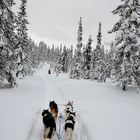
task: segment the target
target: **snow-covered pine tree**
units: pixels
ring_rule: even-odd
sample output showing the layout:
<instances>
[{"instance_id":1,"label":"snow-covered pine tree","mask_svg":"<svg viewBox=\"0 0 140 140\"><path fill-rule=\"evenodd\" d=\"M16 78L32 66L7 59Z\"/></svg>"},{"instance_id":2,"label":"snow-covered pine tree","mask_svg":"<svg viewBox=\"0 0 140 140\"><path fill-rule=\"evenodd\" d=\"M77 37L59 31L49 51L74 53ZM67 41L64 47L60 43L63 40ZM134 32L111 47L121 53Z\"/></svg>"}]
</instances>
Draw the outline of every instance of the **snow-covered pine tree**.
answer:
<instances>
[{"instance_id":1,"label":"snow-covered pine tree","mask_svg":"<svg viewBox=\"0 0 140 140\"><path fill-rule=\"evenodd\" d=\"M104 51L104 47L102 45L102 41L101 26L101 22L99 22L99 28L97 38L97 43L96 48L93 53L93 57L95 57L91 59L95 61L91 63L95 63L94 66L95 69L91 71L94 71L92 76L92 80L94 78L96 80L98 80L98 82L103 82L104 80L104 76L105 72L104 74L105 64L105 60Z\"/></svg>"},{"instance_id":2,"label":"snow-covered pine tree","mask_svg":"<svg viewBox=\"0 0 140 140\"><path fill-rule=\"evenodd\" d=\"M73 65L73 45L71 45L71 47L68 51L68 57L69 61L68 68L70 72Z\"/></svg>"},{"instance_id":3,"label":"snow-covered pine tree","mask_svg":"<svg viewBox=\"0 0 140 140\"><path fill-rule=\"evenodd\" d=\"M90 66L91 64L90 69L91 67L90 72L90 78L91 80L95 80L95 75L94 77L95 71L95 54L94 53L95 49L93 49L91 58L91 62Z\"/></svg>"},{"instance_id":4,"label":"snow-covered pine tree","mask_svg":"<svg viewBox=\"0 0 140 140\"><path fill-rule=\"evenodd\" d=\"M21 48L22 52L19 54L20 56L21 61L19 63L20 66L22 66L22 68L19 73L21 75L22 73L23 77L27 75L31 75L30 74L32 70L31 67L31 63L29 58L31 54L30 55L30 50L28 46L28 38L27 29L28 31L27 26L27 24L29 24L27 20L27 14L26 10L27 4L27 0L21 0L21 3L18 14L17 27L17 33L19 40L19 47ZM17 75L18 77L18 74Z\"/></svg>"},{"instance_id":5,"label":"snow-covered pine tree","mask_svg":"<svg viewBox=\"0 0 140 140\"><path fill-rule=\"evenodd\" d=\"M72 52L72 57L70 58L72 58L70 62L70 67L69 71L70 69L70 73L69 77L72 78L73 78L73 70L75 61L74 57L75 58L76 53L76 49L73 49L73 45L71 48Z\"/></svg>"},{"instance_id":6,"label":"snow-covered pine tree","mask_svg":"<svg viewBox=\"0 0 140 140\"><path fill-rule=\"evenodd\" d=\"M83 53L83 60L84 58L83 62L85 62L81 65L83 65L82 68L82 72L83 78L88 79L90 79L91 63L92 51L92 46L91 45L93 40L92 39L90 34L88 41L88 42L85 49Z\"/></svg>"},{"instance_id":7,"label":"snow-covered pine tree","mask_svg":"<svg viewBox=\"0 0 140 140\"><path fill-rule=\"evenodd\" d=\"M60 51L59 47L58 45L55 49L55 50L54 54L55 52L54 57L54 62L56 65L57 60L58 62Z\"/></svg>"},{"instance_id":8,"label":"snow-covered pine tree","mask_svg":"<svg viewBox=\"0 0 140 140\"><path fill-rule=\"evenodd\" d=\"M31 38L29 38L28 47L30 48L31 52L30 58L31 64L32 69L37 69L39 65L38 57L39 53L39 48Z\"/></svg>"},{"instance_id":9,"label":"snow-covered pine tree","mask_svg":"<svg viewBox=\"0 0 140 140\"><path fill-rule=\"evenodd\" d=\"M47 61L47 45L42 41L40 41L39 44L39 50L38 48L39 52L37 53L39 53L38 58L39 62L44 63Z\"/></svg>"},{"instance_id":10,"label":"snow-covered pine tree","mask_svg":"<svg viewBox=\"0 0 140 140\"><path fill-rule=\"evenodd\" d=\"M56 49L55 47L55 53L54 66L54 72L58 75L60 73L58 69L58 65L60 54L60 49L58 45Z\"/></svg>"},{"instance_id":11,"label":"snow-covered pine tree","mask_svg":"<svg viewBox=\"0 0 140 140\"><path fill-rule=\"evenodd\" d=\"M63 48L63 51L61 55L60 53L56 64L55 65L55 71L57 75L62 72L65 73L67 73L69 70L69 59L68 50L65 45Z\"/></svg>"},{"instance_id":12,"label":"snow-covered pine tree","mask_svg":"<svg viewBox=\"0 0 140 140\"><path fill-rule=\"evenodd\" d=\"M49 46L47 48L47 63L50 64L50 50L51 50Z\"/></svg>"},{"instance_id":13,"label":"snow-covered pine tree","mask_svg":"<svg viewBox=\"0 0 140 140\"><path fill-rule=\"evenodd\" d=\"M14 51L15 62L16 70L16 77L20 78L21 80L23 77L23 76L22 72L21 72L23 68L22 63L22 59L20 58L24 58L24 54L20 44L19 41L18 36L17 38L17 34L14 38L15 42Z\"/></svg>"},{"instance_id":14,"label":"snow-covered pine tree","mask_svg":"<svg viewBox=\"0 0 140 140\"><path fill-rule=\"evenodd\" d=\"M83 29L82 24L82 18L80 17L79 27L78 32L78 38L77 39L78 43L77 41L76 51L76 55L74 57L74 61L73 68L71 68L70 77L70 78L81 79L81 69L82 63L81 65L82 59L81 49L83 45L82 42Z\"/></svg>"},{"instance_id":15,"label":"snow-covered pine tree","mask_svg":"<svg viewBox=\"0 0 140 140\"><path fill-rule=\"evenodd\" d=\"M122 4L119 5L113 12L114 15L118 14L120 17L119 21L115 24L113 28L110 32L110 33L115 32L116 34L115 41L116 51L114 67L115 67L115 80L122 88L122 90L126 90L126 87L135 83L136 87L140 88L140 63L139 59L140 53L139 55L140 49L140 4L139 0L122 0Z\"/></svg>"},{"instance_id":16,"label":"snow-covered pine tree","mask_svg":"<svg viewBox=\"0 0 140 140\"><path fill-rule=\"evenodd\" d=\"M61 56L60 56L56 64L55 65L55 70L57 77L58 75L58 74L62 72L62 66L60 62L61 62Z\"/></svg>"},{"instance_id":17,"label":"snow-covered pine tree","mask_svg":"<svg viewBox=\"0 0 140 140\"><path fill-rule=\"evenodd\" d=\"M58 74L62 72L62 45L60 45L59 50L59 52L56 63L55 64L55 70L57 77L58 75Z\"/></svg>"},{"instance_id":18,"label":"snow-covered pine tree","mask_svg":"<svg viewBox=\"0 0 140 140\"><path fill-rule=\"evenodd\" d=\"M105 53L106 69L105 67L106 77L111 78L112 73L113 74L114 65L114 61L115 57L114 59L115 51L114 44L112 41L110 45L110 50Z\"/></svg>"},{"instance_id":19,"label":"snow-covered pine tree","mask_svg":"<svg viewBox=\"0 0 140 140\"><path fill-rule=\"evenodd\" d=\"M60 54L62 54L62 44L60 44Z\"/></svg>"},{"instance_id":20,"label":"snow-covered pine tree","mask_svg":"<svg viewBox=\"0 0 140 140\"><path fill-rule=\"evenodd\" d=\"M13 0L0 0L0 31L2 34L1 38L3 42L3 43L0 44L0 72L0 80L1 86L4 86L3 79L6 79L13 88L16 84L16 78L15 73L16 75L15 59L16 59L14 55L14 48L16 44L15 41L15 36L16 36L14 31L15 29L15 21L16 17L11 8L13 6L14 2Z\"/></svg>"},{"instance_id":21,"label":"snow-covered pine tree","mask_svg":"<svg viewBox=\"0 0 140 140\"><path fill-rule=\"evenodd\" d=\"M54 71L55 67L55 61L54 63L55 57L55 47L53 43L51 50L50 51L50 69L53 69Z\"/></svg>"},{"instance_id":22,"label":"snow-covered pine tree","mask_svg":"<svg viewBox=\"0 0 140 140\"><path fill-rule=\"evenodd\" d=\"M68 71L68 66L69 62L68 57L68 53L65 45L63 48L63 52L61 57L62 71L62 72L67 73Z\"/></svg>"},{"instance_id":23,"label":"snow-covered pine tree","mask_svg":"<svg viewBox=\"0 0 140 140\"><path fill-rule=\"evenodd\" d=\"M42 41L40 41L38 47L38 61L40 64L43 60L42 55L43 50L42 52Z\"/></svg>"}]
</instances>

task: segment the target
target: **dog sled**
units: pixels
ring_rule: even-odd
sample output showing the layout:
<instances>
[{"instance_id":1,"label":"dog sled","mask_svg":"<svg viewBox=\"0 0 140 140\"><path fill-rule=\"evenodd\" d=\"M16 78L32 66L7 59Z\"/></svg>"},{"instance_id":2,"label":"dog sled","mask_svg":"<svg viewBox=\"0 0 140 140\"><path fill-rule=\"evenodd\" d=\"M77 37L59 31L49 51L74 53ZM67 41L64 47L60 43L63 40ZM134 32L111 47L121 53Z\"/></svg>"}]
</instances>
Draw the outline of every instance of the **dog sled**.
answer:
<instances>
[{"instance_id":1,"label":"dog sled","mask_svg":"<svg viewBox=\"0 0 140 140\"><path fill-rule=\"evenodd\" d=\"M73 109L73 102L70 102L70 101L66 104L62 105L58 104L58 105L53 101L51 101L49 105L49 109L47 110L43 110L42 114L44 127L44 140L72 140L74 130L75 122L75 113ZM64 108L62 110L58 112L58 106L60 109L60 106Z\"/></svg>"}]
</instances>

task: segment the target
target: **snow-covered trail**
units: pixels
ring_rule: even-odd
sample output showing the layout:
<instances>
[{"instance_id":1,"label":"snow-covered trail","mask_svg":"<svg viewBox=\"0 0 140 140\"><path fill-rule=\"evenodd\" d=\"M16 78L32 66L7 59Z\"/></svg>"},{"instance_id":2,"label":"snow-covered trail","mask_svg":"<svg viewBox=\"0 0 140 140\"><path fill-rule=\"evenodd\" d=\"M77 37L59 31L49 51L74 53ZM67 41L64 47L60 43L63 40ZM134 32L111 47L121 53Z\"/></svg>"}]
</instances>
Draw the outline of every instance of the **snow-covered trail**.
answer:
<instances>
[{"instance_id":1,"label":"snow-covered trail","mask_svg":"<svg viewBox=\"0 0 140 140\"><path fill-rule=\"evenodd\" d=\"M55 75L49 75L46 73L38 74L40 75L37 75L42 77L42 82L46 85L45 90L46 88L45 92L46 94L45 101L41 109L37 111L36 118L33 120L32 125L27 138L26 140L43 140L43 128L41 112L43 109L47 109L50 101L54 100L57 104L58 102L59 109L59 113L63 113L64 109L64 107L65 106L61 105L67 103L69 99L62 88L58 86L56 82L55 81ZM73 140L89 140L87 130L84 123L82 121L80 117L80 113L79 115L77 111L76 114L76 121L74 133L73 138ZM65 140L63 131L61 132L63 135L62 140ZM54 140L55 140L59 139L55 136ZM58 122L57 123L58 125Z\"/></svg>"},{"instance_id":2,"label":"snow-covered trail","mask_svg":"<svg viewBox=\"0 0 140 140\"><path fill-rule=\"evenodd\" d=\"M136 90L134 88L130 88L125 92L121 91L118 87L112 86L109 82L103 83L99 83L95 81L85 80L79 80L69 79L68 75L64 74L57 76L54 73L50 75L47 74L48 67L45 66L40 70L32 77L28 77L21 81L20 80L18 88L11 89L9 88L1 89L0 92L0 140L42 140L43 126L41 113L44 108L48 108L49 102L54 99L58 105L59 103L59 111L63 113L64 106L61 106L60 104L64 104L68 102L68 100L74 100L74 108L76 112L76 124L74 132L74 136L73 140L140 140L140 132L139 134L140 126L140 94L136 94Z\"/></svg>"}]
</instances>

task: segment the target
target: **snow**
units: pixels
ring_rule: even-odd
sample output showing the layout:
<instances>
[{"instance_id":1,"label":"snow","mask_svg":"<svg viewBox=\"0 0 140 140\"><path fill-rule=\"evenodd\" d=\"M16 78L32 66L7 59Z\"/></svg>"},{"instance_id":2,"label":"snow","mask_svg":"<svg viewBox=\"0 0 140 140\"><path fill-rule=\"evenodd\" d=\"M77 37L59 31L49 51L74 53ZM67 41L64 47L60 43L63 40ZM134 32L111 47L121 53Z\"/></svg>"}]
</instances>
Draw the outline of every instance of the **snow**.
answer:
<instances>
[{"instance_id":1,"label":"snow","mask_svg":"<svg viewBox=\"0 0 140 140\"><path fill-rule=\"evenodd\" d=\"M27 135L30 130L30 126L36 116L36 114L40 108L42 104L43 101L44 103L44 99L45 93L44 95L45 86L42 82L42 80L40 77L36 76L37 77L29 78L26 79L22 82L20 82L19 87L14 89L11 89L7 87L7 89L0 89L0 135L0 139L7 140L11 139L12 140L26 140Z\"/></svg>"},{"instance_id":2,"label":"snow","mask_svg":"<svg viewBox=\"0 0 140 140\"><path fill-rule=\"evenodd\" d=\"M11 89L7 87L6 89L0 89L0 139L3 140L42 140L43 126L42 121L41 112L44 108L48 108L49 101L54 100L58 103L59 107L59 111L62 112L64 107L60 105L67 103L69 99L70 100L74 101L74 108L76 112L76 125L74 135L74 140L140 140L140 134L139 132L140 128L140 94L137 94L135 89L131 88L124 92L119 88L111 85L109 81L106 83L97 83L96 81L84 80L75 80L69 79L69 76L65 74L61 74L57 77L56 74L47 75L48 68L45 66L43 69L38 71L33 77L29 77L20 82L18 88Z\"/></svg>"}]
</instances>

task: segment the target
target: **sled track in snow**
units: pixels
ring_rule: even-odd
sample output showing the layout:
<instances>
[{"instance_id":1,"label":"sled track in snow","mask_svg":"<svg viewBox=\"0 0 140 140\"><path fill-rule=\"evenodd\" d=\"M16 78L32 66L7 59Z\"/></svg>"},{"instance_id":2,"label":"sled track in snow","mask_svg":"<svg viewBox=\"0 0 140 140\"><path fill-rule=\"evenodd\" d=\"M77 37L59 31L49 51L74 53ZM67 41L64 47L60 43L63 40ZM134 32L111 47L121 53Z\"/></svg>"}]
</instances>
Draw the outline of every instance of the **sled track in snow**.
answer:
<instances>
[{"instance_id":1,"label":"sled track in snow","mask_svg":"<svg viewBox=\"0 0 140 140\"><path fill-rule=\"evenodd\" d=\"M43 132L44 130L42 120L41 112L43 108L40 108L36 114L36 115L32 122L32 125L29 132L27 137L26 140L44 140L43 137ZM87 130L83 121L81 120L80 115L77 111L76 113L76 121L73 135L73 139L71 140L90 140L89 137ZM64 93L54 81L49 77L45 75L47 78L47 80L45 77L44 82L47 84L49 82L53 89L56 90L59 95L64 102L67 102L68 101L67 98ZM54 140L58 140L57 136L55 135L53 139ZM63 135L61 139L61 140L65 140L64 133L63 134ZM62 129L61 131L63 131Z\"/></svg>"},{"instance_id":2,"label":"sled track in snow","mask_svg":"<svg viewBox=\"0 0 140 140\"><path fill-rule=\"evenodd\" d=\"M61 89L60 87L59 89L59 87L51 78L46 75L46 76L53 87L53 88L57 90L63 101L66 102L68 101L68 99L64 93ZM46 79L45 78L45 80L46 80Z\"/></svg>"},{"instance_id":3,"label":"sled track in snow","mask_svg":"<svg viewBox=\"0 0 140 140\"><path fill-rule=\"evenodd\" d=\"M40 122L41 118L41 110L42 109L38 110L38 113L37 111L35 117L32 121L32 124L30 129L28 133L28 135L26 139L27 140L35 140L35 138L40 138L41 137L42 138L41 134L42 136L43 128L40 123L41 121ZM37 139L39 140L43 140L43 139Z\"/></svg>"}]
</instances>

